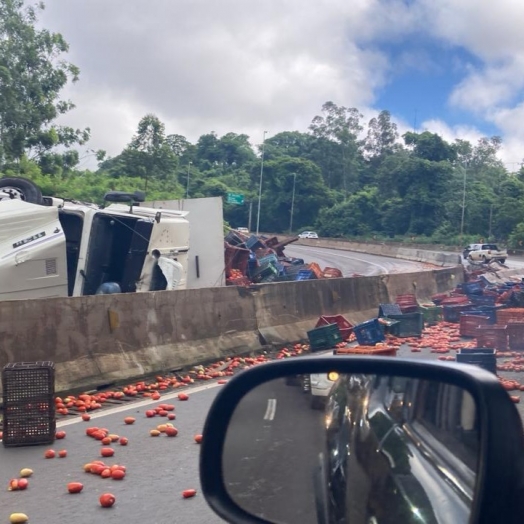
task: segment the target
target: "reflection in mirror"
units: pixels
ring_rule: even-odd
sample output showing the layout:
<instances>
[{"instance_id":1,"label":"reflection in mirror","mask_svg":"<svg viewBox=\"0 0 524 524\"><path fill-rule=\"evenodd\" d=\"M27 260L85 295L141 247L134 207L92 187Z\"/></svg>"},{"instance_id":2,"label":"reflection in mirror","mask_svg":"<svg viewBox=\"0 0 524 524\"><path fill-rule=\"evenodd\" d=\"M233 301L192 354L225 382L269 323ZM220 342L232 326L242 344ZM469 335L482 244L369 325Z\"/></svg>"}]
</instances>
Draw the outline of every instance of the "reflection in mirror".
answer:
<instances>
[{"instance_id":1,"label":"reflection in mirror","mask_svg":"<svg viewBox=\"0 0 524 524\"><path fill-rule=\"evenodd\" d=\"M332 524L467 523L470 515L476 477L480 438L476 405L472 395L459 387L439 382L401 377L370 375L341 375L333 373L288 377L265 383L248 393L239 403L229 425L223 453L223 472L225 484L231 498L245 511L274 523L285 524Z\"/></svg>"}]
</instances>

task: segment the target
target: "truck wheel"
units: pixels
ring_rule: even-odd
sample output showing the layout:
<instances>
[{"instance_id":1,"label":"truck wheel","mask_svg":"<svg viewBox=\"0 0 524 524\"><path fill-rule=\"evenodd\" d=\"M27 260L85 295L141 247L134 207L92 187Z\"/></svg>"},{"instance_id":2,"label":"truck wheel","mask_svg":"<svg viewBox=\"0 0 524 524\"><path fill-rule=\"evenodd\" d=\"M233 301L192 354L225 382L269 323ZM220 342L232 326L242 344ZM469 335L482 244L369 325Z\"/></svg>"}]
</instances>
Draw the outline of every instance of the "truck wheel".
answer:
<instances>
[{"instance_id":1,"label":"truck wheel","mask_svg":"<svg viewBox=\"0 0 524 524\"><path fill-rule=\"evenodd\" d=\"M5 177L0 179L0 189L9 194L15 199L22 200L34 204L42 205L43 201L42 195L40 189L30 180L20 177Z\"/></svg>"},{"instance_id":2,"label":"truck wheel","mask_svg":"<svg viewBox=\"0 0 524 524\"><path fill-rule=\"evenodd\" d=\"M502 258L501 260L500 258L500 262L501 264L505 264L506 259Z\"/></svg>"}]
</instances>

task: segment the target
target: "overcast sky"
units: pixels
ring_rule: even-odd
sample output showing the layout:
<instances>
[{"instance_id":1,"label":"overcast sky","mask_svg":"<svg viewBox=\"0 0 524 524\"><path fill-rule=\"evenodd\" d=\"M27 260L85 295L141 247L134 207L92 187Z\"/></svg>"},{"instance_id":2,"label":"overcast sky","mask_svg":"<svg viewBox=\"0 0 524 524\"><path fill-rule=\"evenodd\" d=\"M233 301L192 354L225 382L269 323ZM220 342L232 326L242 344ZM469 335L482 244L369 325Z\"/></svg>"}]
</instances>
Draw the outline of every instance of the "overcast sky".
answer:
<instances>
[{"instance_id":1,"label":"overcast sky","mask_svg":"<svg viewBox=\"0 0 524 524\"><path fill-rule=\"evenodd\" d=\"M167 133L182 134L193 142L209 131L247 133L254 144L261 143L264 129L270 136L284 130L305 130L326 101L361 110L366 122L381 109L388 109L402 132L411 129L435 131L446 139L463 138L476 142L480 136L502 135L504 143L503 159L508 169L515 170L524 157L524 0L303 0L46 0L46 10L41 16L42 26L63 34L70 47L69 60L81 69L80 81L63 93L78 105L62 122L75 126L92 128L90 147L116 155L129 142L142 115L154 113L165 123Z\"/></svg>"}]
</instances>

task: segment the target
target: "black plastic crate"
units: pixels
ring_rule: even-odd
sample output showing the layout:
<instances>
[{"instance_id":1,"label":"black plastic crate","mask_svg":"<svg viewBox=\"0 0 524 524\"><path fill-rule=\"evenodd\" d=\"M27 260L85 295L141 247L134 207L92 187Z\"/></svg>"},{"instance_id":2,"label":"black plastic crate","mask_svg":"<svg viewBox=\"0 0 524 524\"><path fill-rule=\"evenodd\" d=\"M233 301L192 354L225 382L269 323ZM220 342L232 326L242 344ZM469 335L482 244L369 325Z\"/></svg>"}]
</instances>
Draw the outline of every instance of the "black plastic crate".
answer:
<instances>
[{"instance_id":1,"label":"black plastic crate","mask_svg":"<svg viewBox=\"0 0 524 524\"><path fill-rule=\"evenodd\" d=\"M418 312L416 313L406 313L399 315L389 315L387 318L394 320L399 321L399 325L396 328L397 336L402 337L421 336L424 325L424 317L422 312Z\"/></svg>"},{"instance_id":2,"label":"black plastic crate","mask_svg":"<svg viewBox=\"0 0 524 524\"><path fill-rule=\"evenodd\" d=\"M56 424L54 394L55 390L55 379L54 364L50 362L23 362L19 363L9 363L3 368L2 377L4 411L3 416L3 446L11 447L53 443L55 436Z\"/></svg>"},{"instance_id":3,"label":"black plastic crate","mask_svg":"<svg viewBox=\"0 0 524 524\"><path fill-rule=\"evenodd\" d=\"M401 315L402 313L402 309L401 311L400 305L396 304L388 303L390 304L379 304L378 318L379 317L386 317L392 315Z\"/></svg>"},{"instance_id":4,"label":"black plastic crate","mask_svg":"<svg viewBox=\"0 0 524 524\"><path fill-rule=\"evenodd\" d=\"M328 325L316 328L307 332L308 339L310 344L311 351L333 348L337 344L343 341L339 326L336 324L330 324Z\"/></svg>"},{"instance_id":5,"label":"black plastic crate","mask_svg":"<svg viewBox=\"0 0 524 524\"><path fill-rule=\"evenodd\" d=\"M492 348L461 348L456 355L456 362L476 365L496 375L496 361L495 350Z\"/></svg>"}]
</instances>

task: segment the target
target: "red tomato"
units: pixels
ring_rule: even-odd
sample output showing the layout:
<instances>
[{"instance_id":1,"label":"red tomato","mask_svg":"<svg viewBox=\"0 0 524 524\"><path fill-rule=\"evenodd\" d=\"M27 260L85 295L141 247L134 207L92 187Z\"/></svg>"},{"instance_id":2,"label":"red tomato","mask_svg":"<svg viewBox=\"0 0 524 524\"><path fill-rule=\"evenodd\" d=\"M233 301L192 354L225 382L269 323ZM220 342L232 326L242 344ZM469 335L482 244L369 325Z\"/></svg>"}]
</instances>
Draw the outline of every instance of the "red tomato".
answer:
<instances>
[{"instance_id":1,"label":"red tomato","mask_svg":"<svg viewBox=\"0 0 524 524\"><path fill-rule=\"evenodd\" d=\"M124 420L125 424L128 424L129 425L134 423L135 422L135 418L131 417L126 417Z\"/></svg>"},{"instance_id":2,"label":"red tomato","mask_svg":"<svg viewBox=\"0 0 524 524\"><path fill-rule=\"evenodd\" d=\"M200 434L196 434L198 435L195 435L194 439L196 443L200 444L202 442L203 436Z\"/></svg>"},{"instance_id":3,"label":"red tomato","mask_svg":"<svg viewBox=\"0 0 524 524\"><path fill-rule=\"evenodd\" d=\"M106 457L110 457L114 455L114 451L113 448L112 448L106 447L108 448L102 448L101 451L101 456Z\"/></svg>"},{"instance_id":4,"label":"red tomato","mask_svg":"<svg viewBox=\"0 0 524 524\"><path fill-rule=\"evenodd\" d=\"M179 393L178 395L178 399L181 401L185 401L189 399L189 396L185 393Z\"/></svg>"},{"instance_id":5,"label":"red tomato","mask_svg":"<svg viewBox=\"0 0 524 524\"><path fill-rule=\"evenodd\" d=\"M146 417L151 418L155 416L156 415L156 411L154 410L147 410L145 413Z\"/></svg>"},{"instance_id":6,"label":"red tomato","mask_svg":"<svg viewBox=\"0 0 524 524\"><path fill-rule=\"evenodd\" d=\"M67 450L60 450L58 453L58 457L61 458L65 458L67 455Z\"/></svg>"},{"instance_id":7,"label":"red tomato","mask_svg":"<svg viewBox=\"0 0 524 524\"><path fill-rule=\"evenodd\" d=\"M125 437L121 437L119 440L120 445L125 446L128 444L128 439Z\"/></svg>"},{"instance_id":8,"label":"red tomato","mask_svg":"<svg viewBox=\"0 0 524 524\"><path fill-rule=\"evenodd\" d=\"M54 450L50 449L46 451L44 456L48 459L53 458L56 456L56 452Z\"/></svg>"},{"instance_id":9,"label":"red tomato","mask_svg":"<svg viewBox=\"0 0 524 524\"><path fill-rule=\"evenodd\" d=\"M25 490L28 486L28 480L25 478L20 478L22 479L18 479L18 489L21 490Z\"/></svg>"},{"instance_id":10,"label":"red tomato","mask_svg":"<svg viewBox=\"0 0 524 524\"><path fill-rule=\"evenodd\" d=\"M176 428L172 427L167 427L164 432L167 436L172 437L176 437L178 433L178 431Z\"/></svg>"},{"instance_id":11,"label":"red tomato","mask_svg":"<svg viewBox=\"0 0 524 524\"><path fill-rule=\"evenodd\" d=\"M126 475L125 471L124 471L120 469L114 469L111 473L111 477L115 480L122 480L125 476Z\"/></svg>"},{"instance_id":12,"label":"red tomato","mask_svg":"<svg viewBox=\"0 0 524 524\"><path fill-rule=\"evenodd\" d=\"M116 500L115 496L109 493L105 493L100 496L99 501L102 507L108 508L113 506Z\"/></svg>"},{"instance_id":13,"label":"red tomato","mask_svg":"<svg viewBox=\"0 0 524 524\"><path fill-rule=\"evenodd\" d=\"M71 482L67 484L67 486L68 492L72 494L80 493L81 492L83 488L83 484L79 482Z\"/></svg>"},{"instance_id":14,"label":"red tomato","mask_svg":"<svg viewBox=\"0 0 524 524\"><path fill-rule=\"evenodd\" d=\"M83 413L81 418L82 418L83 421L89 421L91 417L90 416L89 414L85 413Z\"/></svg>"},{"instance_id":15,"label":"red tomato","mask_svg":"<svg viewBox=\"0 0 524 524\"><path fill-rule=\"evenodd\" d=\"M182 493L183 498L190 498L195 496L197 492L196 491L195 489L186 489L188 490L184 490Z\"/></svg>"},{"instance_id":16,"label":"red tomato","mask_svg":"<svg viewBox=\"0 0 524 524\"><path fill-rule=\"evenodd\" d=\"M175 420L176 418L176 417L175 413L169 413L167 416L168 420Z\"/></svg>"},{"instance_id":17,"label":"red tomato","mask_svg":"<svg viewBox=\"0 0 524 524\"><path fill-rule=\"evenodd\" d=\"M66 434L66 432L64 431L57 431L55 435L56 440L57 439L61 439L65 438Z\"/></svg>"}]
</instances>

